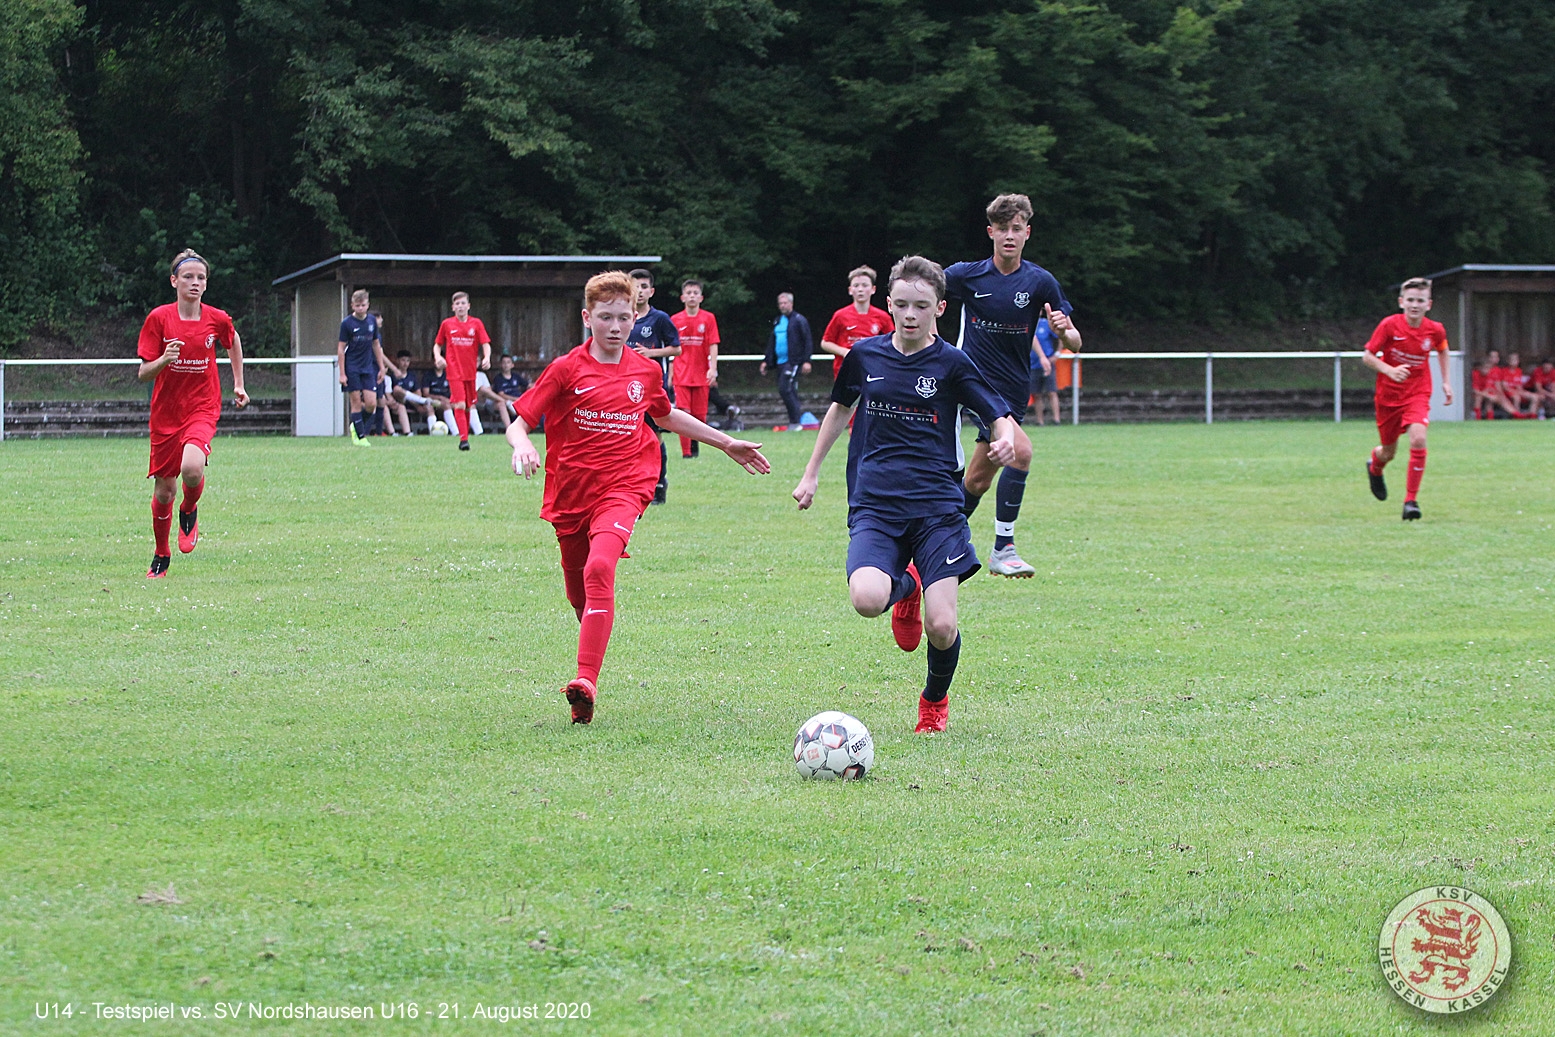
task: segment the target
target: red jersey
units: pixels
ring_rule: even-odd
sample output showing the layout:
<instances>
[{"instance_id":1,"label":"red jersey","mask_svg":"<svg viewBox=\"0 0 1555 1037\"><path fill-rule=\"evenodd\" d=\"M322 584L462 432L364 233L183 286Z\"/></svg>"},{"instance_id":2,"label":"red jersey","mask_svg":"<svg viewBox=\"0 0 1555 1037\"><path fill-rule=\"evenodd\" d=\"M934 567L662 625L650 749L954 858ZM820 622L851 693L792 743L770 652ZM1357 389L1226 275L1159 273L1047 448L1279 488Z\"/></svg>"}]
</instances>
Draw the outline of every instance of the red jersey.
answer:
<instances>
[{"instance_id":1,"label":"red jersey","mask_svg":"<svg viewBox=\"0 0 1555 1037\"><path fill-rule=\"evenodd\" d=\"M1447 352L1448 344L1444 325L1428 318L1423 319L1419 327L1411 327L1402 313L1391 315L1380 322L1364 348L1388 364L1407 368L1408 376L1404 382L1396 382L1378 372L1375 393L1377 401L1384 405L1395 405L1409 400L1418 395L1429 397L1433 383L1427 362L1431 352Z\"/></svg>"},{"instance_id":2,"label":"red jersey","mask_svg":"<svg viewBox=\"0 0 1555 1037\"><path fill-rule=\"evenodd\" d=\"M1490 371L1485 371L1475 368L1471 373L1471 383L1474 391L1484 393L1490 391L1495 382Z\"/></svg>"},{"instance_id":3,"label":"red jersey","mask_svg":"<svg viewBox=\"0 0 1555 1037\"><path fill-rule=\"evenodd\" d=\"M487 344L491 341L482 321L478 318L469 317L463 322L453 317L443 319L434 342L442 347L447 364L446 374L450 381L476 379L478 347Z\"/></svg>"},{"instance_id":4,"label":"red jersey","mask_svg":"<svg viewBox=\"0 0 1555 1037\"><path fill-rule=\"evenodd\" d=\"M545 460L546 477L541 518L561 526L586 519L603 496L640 496L643 508L652 497L660 467L658 439L643 421L644 414L664 419L672 410L657 362L625 349L618 365L603 364L592 357L587 342L552 362L515 404L520 418L532 429L544 418L547 444Z\"/></svg>"},{"instance_id":5,"label":"red jersey","mask_svg":"<svg viewBox=\"0 0 1555 1037\"><path fill-rule=\"evenodd\" d=\"M1555 368L1540 366L1531 374L1531 381L1534 388L1543 389L1555 386Z\"/></svg>"},{"instance_id":6,"label":"red jersey","mask_svg":"<svg viewBox=\"0 0 1555 1037\"><path fill-rule=\"evenodd\" d=\"M894 322L887 312L872 305L862 315L850 304L835 312L822 335L822 339L851 349L854 343L864 338L894 332ZM834 377L841 371L842 357L834 357Z\"/></svg>"},{"instance_id":7,"label":"red jersey","mask_svg":"<svg viewBox=\"0 0 1555 1037\"><path fill-rule=\"evenodd\" d=\"M719 345L721 341L715 315L704 308L693 318L684 310L672 316L671 321L678 332L682 353L675 359L672 370L672 384L677 386L698 387L708 385L709 347Z\"/></svg>"},{"instance_id":8,"label":"red jersey","mask_svg":"<svg viewBox=\"0 0 1555 1037\"><path fill-rule=\"evenodd\" d=\"M1504 366L1500 369L1502 382L1509 387L1519 389L1524 388L1527 380L1520 366Z\"/></svg>"},{"instance_id":9,"label":"red jersey","mask_svg":"<svg viewBox=\"0 0 1555 1037\"><path fill-rule=\"evenodd\" d=\"M157 374L153 387L150 412L150 429L153 436L170 435L180 431L191 419L202 418L214 423L219 417L221 406L221 388L216 366L216 345L230 349L234 340L234 325L228 313L202 303L198 320L184 320L179 316L177 303L157 307L148 315L140 333L137 352L142 361L154 361L160 358L168 344L180 342L180 356Z\"/></svg>"}]
</instances>

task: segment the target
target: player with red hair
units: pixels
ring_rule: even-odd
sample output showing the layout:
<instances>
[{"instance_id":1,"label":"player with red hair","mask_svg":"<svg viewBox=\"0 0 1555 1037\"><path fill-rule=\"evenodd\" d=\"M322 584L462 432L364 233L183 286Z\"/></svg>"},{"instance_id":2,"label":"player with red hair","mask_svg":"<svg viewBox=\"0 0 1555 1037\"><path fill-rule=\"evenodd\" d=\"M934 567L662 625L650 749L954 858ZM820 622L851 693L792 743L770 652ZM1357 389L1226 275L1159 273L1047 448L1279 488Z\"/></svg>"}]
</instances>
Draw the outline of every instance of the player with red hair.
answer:
<instances>
[{"instance_id":1,"label":"player with red hair","mask_svg":"<svg viewBox=\"0 0 1555 1037\"><path fill-rule=\"evenodd\" d=\"M507 430L514 472L529 479L542 465L529 433L543 422L546 437L545 482L541 518L554 524L559 543L566 594L580 621L576 676L562 688L574 724L592 722L599 674L613 624L615 571L637 521L652 500L660 469L658 438L643 419L651 416L661 429L715 446L754 475L771 470L757 443L736 440L671 405L658 363L627 347L633 331L637 288L627 273L612 270L592 277L586 284L582 320L590 338L549 365L516 403L517 416Z\"/></svg>"}]
</instances>

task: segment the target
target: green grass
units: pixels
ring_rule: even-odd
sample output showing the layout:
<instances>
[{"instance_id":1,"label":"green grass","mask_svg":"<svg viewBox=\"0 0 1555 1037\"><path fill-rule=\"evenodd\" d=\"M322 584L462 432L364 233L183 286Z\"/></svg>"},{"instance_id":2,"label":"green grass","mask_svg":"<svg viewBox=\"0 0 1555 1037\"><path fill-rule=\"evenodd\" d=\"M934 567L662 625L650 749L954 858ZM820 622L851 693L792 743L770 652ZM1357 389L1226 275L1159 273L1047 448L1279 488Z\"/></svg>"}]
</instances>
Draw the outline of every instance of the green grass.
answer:
<instances>
[{"instance_id":1,"label":"green grass","mask_svg":"<svg viewBox=\"0 0 1555 1037\"><path fill-rule=\"evenodd\" d=\"M1458 881L1489 896L1510 923L1518 954L1508 989L1451 1031L1544 1035L1555 1017L1549 905L1555 896L1555 616L1551 607L1555 458L1545 423L1456 424L1434 428L1420 524L1369 498L1360 469L1373 429L1358 422L1042 429L1019 538L1040 577L1020 584L980 575L962 589L963 656L946 737L910 735L923 664L846 606L841 451L832 457L815 510L798 515L787 497L814 437L769 442L775 474L752 479L717 455L673 463L670 505L648 513L619 572L619 613L594 726L571 728L556 689L570 674L577 626L563 599L552 531L537 519L539 487L512 477L497 436L459 456L448 440L396 441L357 451L338 441L219 438L203 507L203 544L158 584L141 577L150 553L143 441L6 442L0 464L0 1033L103 1032L91 1002L156 1001L213 1010L215 1002L419 1003L420 1019L391 1024L223 1024L283 1033L495 1033L473 1006L588 1002L588 1022L521 1022L526 1031L631 1034L1323 1034L1441 1031L1386 992L1371 947L1388 909L1417 886ZM877 736L876 776L859 784L802 783L788 758L793 731L807 715L833 706L858 714ZM112 1023L112 1033L205 1034L215 1023ZM89 1018L41 1023L37 1003L68 1002ZM136 897L171 884L182 904L143 906ZM431 1019L441 1002L459 1003L463 1023ZM992 515L978 514L978 549L987 552Z\"/></svg>"}]
</instances>

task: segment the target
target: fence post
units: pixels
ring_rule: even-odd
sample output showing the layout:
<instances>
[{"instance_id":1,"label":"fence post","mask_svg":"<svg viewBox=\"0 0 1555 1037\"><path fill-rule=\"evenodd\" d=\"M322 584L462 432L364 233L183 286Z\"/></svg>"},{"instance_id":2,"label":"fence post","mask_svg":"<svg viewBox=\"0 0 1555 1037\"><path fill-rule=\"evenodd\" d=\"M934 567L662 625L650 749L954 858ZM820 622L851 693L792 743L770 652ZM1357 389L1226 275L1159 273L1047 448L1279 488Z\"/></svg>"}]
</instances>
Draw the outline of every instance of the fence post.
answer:
<instances>
[{"instance_id":1,"label":"fence post","mask_svg":"<svg viewBox=\"0 0 1555 1037\"><path fill-rule=\"evenodd\" d=\"M1341 387L1342 373L1340 352L1336 351L1334 355L1333 382L1333 410L1335 423L1342 421L1342 402Z\"/></svg>"},{"instance_id":2,"label":"fence post","mask_svg":"<svg viewBox=\"0 0 1555 1037\"><path fill-rule=\"evenodd\" d=\"M1206 394L1205 413L1206 424L1213 424L1213 366L1212 353L1206 351L1205 358L1205 390Z\"/></svg>"},{"instance_id":3,"label":"fence post","mask_svg":"<svg viewBox=\"0 0 1555 1037\"><path fill-rule=\"evenodd\" d=\"M5 408L5 363L3 359L0 359L0 442L4 442L5 434L4 424Z\"/></svg>"},{"instance_id":4,"label":"fence post","mask_svg":"<svg viewBox=\"0 0 1555 1037\"><path fill-rule=\"evenodd\" d=\"M1072 382L1071 389L1072 397L1071 401L1072 425L1079 425L1079 407L1081 372L1081 362L1079 356L1075 355L1072 359Z\"/></svg>"}]
</instances>

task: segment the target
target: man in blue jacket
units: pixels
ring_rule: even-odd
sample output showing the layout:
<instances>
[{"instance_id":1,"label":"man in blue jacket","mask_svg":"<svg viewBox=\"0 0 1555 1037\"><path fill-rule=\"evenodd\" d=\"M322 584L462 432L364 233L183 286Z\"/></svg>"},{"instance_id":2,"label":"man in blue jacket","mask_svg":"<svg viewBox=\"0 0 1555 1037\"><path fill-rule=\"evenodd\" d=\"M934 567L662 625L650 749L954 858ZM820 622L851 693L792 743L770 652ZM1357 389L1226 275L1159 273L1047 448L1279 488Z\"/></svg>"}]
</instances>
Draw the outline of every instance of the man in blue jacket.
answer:
<instances>
[{"instance_id":1,"label":"man in blue jacket","mask_svg":"<svg viewBox=\"0 0 1555 1037\"><path fill-rule=\"evenodd\" d=\"M770 366L776 371L778 390L788 414L788 431L800 431L802 407L797 390L797 379L802 374L809 374L812 368L810 360L813 349L813 339L809 323L803 315L794 311L793 293L783 292L777 298L780 314L775 318L764 361L760 364L760 373L764 375Z\"/></svg>"}]
</instances>

